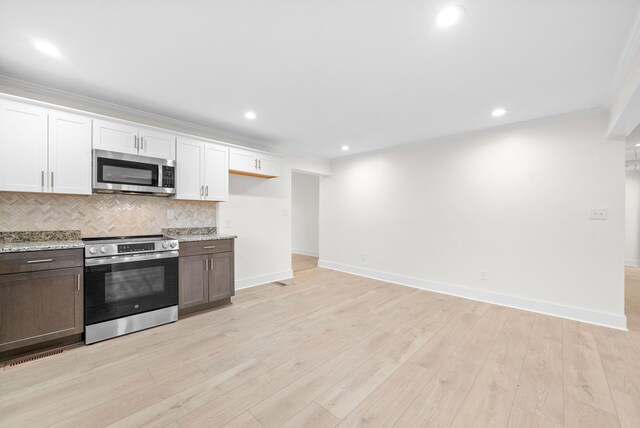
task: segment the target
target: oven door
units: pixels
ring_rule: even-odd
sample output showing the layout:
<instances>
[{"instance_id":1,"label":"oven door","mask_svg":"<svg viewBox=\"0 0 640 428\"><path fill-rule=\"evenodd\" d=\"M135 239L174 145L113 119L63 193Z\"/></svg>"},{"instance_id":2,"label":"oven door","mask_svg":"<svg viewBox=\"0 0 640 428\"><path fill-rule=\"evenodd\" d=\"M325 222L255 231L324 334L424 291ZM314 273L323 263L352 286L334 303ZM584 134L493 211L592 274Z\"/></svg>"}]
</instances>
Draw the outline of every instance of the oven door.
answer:
<instances>
[{"instance_id":1,"label":"oven door","mask_svg":"<svg viewBox=\"0 0 640 428\"><path fill-rule=\"evenodd\" d=\"M87 259L85 263L85 324L90 325L171 306L178 305L178 251L160 253L124 256L95 259Z\"/></svg>"}]
</instances>

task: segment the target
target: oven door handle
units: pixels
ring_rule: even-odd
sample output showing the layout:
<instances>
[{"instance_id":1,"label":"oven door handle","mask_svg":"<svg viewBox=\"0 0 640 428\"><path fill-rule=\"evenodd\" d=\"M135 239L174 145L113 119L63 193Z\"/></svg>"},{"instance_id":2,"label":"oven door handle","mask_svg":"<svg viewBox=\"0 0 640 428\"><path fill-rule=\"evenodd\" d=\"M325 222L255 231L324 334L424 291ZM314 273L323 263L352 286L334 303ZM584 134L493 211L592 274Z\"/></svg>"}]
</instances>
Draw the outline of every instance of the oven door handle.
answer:
<instances>
[{"instance_id":1,"label":"oven door handle","mask_svg":"<svg viewBox=\"0 0 640 428\"><path fill-rule=\"evenodd\" d=\"M159 253L124 256L117 256L101 258L85 259L85 266L94 266L127 263L142 261L154 260L170 258L175 258L179 256L179 251L171 251Z\"/></svg>"}]
</instances>

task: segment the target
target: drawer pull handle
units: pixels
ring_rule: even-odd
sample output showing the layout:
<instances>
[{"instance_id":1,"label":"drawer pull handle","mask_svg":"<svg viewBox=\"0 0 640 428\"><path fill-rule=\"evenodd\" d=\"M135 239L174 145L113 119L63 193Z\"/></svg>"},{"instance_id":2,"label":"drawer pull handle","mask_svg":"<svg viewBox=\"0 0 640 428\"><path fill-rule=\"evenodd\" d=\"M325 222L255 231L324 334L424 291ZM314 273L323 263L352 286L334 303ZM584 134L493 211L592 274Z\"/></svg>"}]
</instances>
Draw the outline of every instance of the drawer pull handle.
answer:
<instances>
[{"instance_id":1,"label":"drawer pull handle","mask_svg":"<svg viewBox=\"0 0 640 428\"><path fill-rule=\"evenodd\" d=\"M216 248L215 244L214 246L204 246L203 249L211 249Z\"/></svg>"},{"instance_id":2,"label":"drawer pull handle","mask_svg":"<svg viewBox=\"0 0 640 428\"><path fill-rule=\"evenodd\" d=\"M39 260L30 260L26 262L29 264L42 263L51 262L54 260L52 259L43 259Z\"/></svg>"},{"instance_id":3,"label":"drawer pull handle","mask_svg":"<svg viewBox=\"0 0 640 428\"><path fill-rule=\"evenodd\" d=\"M205 271L208 271L208 261L207 259L203 260L205 261Z\"/></svg>"},{"instance_id":4,"label":"drawer pull handle","mask_svg":"<svg viewBox=\"0 0 640 428\"><path fill-rule=\"evenodd\" d=\"M77 290L80 291L80 276L82 275L78 274L77 275Z\"/></svg>"}]
</instances>

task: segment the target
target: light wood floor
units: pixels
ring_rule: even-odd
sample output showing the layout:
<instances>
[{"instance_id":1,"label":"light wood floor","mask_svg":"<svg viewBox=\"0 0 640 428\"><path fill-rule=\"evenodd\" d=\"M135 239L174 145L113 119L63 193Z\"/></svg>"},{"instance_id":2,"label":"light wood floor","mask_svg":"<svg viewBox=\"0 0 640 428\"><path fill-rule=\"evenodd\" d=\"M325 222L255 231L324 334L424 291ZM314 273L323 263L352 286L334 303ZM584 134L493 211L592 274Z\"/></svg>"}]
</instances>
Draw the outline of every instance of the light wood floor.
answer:
<instances>
[{"instance_id":1,"label":"light wood floor","mask_svg":"<svg viewBox=\"0 0 640 428\"><path fill-rule=\"evenodd\" d=\"M304 270L317 267L318 265L318 257L307 256L298 254L292 254L292 269L294 273Z\"/></svg>"},{"instance_id":2,"label":"light wood floor","mask_svg":"<svg viewBox=\"0 0 640 428\"><path fill-rule=\"evenodd\" d=\"M168 325L74 350L53 357L0 372L0 425L15 427L57 426L80 427L114 426L201 427L351 427L355 426L440 427L639 427L640 415L640 340L637 315L630 315L634 331L628 333L408 288L313 267L297 272L295 285L284 287L272 284L238 292L234 305ZM640 270L628 269L631 304L639 310Z\"/></svg>"}]
</instances>

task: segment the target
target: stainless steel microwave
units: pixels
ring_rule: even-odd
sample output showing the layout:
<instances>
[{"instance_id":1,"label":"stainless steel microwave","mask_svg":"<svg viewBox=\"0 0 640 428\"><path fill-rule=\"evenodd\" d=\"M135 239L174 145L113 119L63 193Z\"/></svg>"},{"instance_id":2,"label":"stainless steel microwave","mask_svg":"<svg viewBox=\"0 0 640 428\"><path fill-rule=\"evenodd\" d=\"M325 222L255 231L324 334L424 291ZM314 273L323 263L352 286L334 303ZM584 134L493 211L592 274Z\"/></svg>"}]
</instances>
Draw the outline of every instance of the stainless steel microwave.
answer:
<instances>
[{"instance_id":1,"label":"stainless steel microwave","mask_svg":"<svg viewBox=\"0 0 640 428\"><path fill-rule=\"evenodd\" d=\"M97 193L130 193L163 196L175 195L176 161L136 155L93 149L93 191Z\"/></svg>"}]
</instances>

